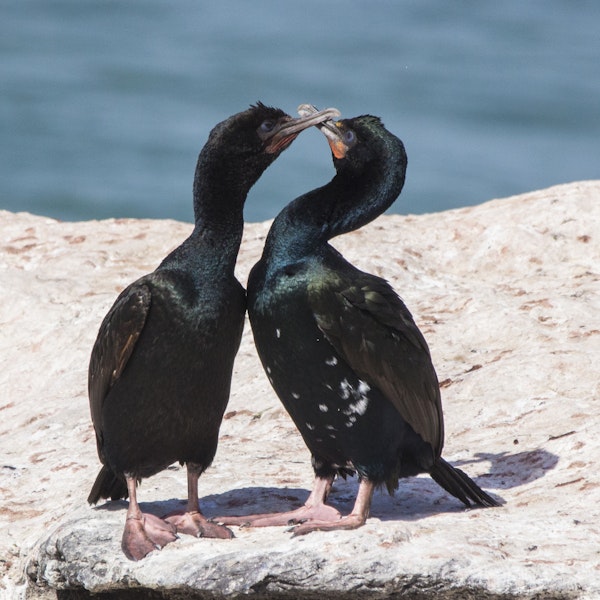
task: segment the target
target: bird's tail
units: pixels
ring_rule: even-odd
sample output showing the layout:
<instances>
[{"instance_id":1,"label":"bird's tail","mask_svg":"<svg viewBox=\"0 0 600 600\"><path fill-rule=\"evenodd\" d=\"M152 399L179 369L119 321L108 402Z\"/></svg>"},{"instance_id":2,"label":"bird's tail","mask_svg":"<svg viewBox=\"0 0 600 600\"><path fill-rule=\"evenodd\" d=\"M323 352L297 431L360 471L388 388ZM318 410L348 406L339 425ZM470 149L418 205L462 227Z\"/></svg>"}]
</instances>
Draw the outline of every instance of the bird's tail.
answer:
<instances>
[{"instance_id":1,"label":"bird's tail","mask_svg":"<svg viewBox=\"0 0 600 600\"><path fill-rule=\"evenodd\" d=\"M127 486L124 477L117 475L108 467L103 465L94 483L87 500L89 504L95 504L104 498L110 498L111 500L126 499L128 496Z\"/></svg>"},{"instance_id":2,"label":"bird's tail","mask_svg":"<svg viewBox=\"0 0 600 600\"><path fill-rule=\"evenodd\" d=\"M493 507L502 505L485 492L467 475L459 469L454 467L444 460L443 458L439 457L432 468L429 472L432 478L442 487L448 492L460 500L468 507L474 504L484 507Z\"/></svg>"}]
</instances>

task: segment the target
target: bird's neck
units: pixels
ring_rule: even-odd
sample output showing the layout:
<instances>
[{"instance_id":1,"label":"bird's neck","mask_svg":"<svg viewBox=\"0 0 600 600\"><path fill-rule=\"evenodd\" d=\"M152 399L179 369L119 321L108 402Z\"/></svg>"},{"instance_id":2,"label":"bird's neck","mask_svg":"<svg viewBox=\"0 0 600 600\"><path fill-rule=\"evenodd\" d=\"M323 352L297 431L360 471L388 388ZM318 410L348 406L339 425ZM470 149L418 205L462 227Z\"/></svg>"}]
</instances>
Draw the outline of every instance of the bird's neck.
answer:
<instances>
[{"instance_id":1,"label":"bird's neck","mask_svg":"<svg viewBox=\"0 0 600 600\"><path fill-rule=\"evenodd\" d=\"M235 265L243 234L243 208L248 193L256 178L249 177L242 173L232 173L228 166L215 169L216 164L223 165L223 161L209 160L201 154L199 158L194 181L194 207L195 225L191 234L164 262L175 266L184 265L188 268L192 268L200 274L209 270L214 276L218 273L233 276Z\"/></svg>"},{"instance_id":2,"label":"bird's neck","mask_svg":"<svg viewBox=\"0 0 600 600\"><path fill-rule=\"evenodd\" d=\"M238 240L236 252L239 248L243 227L243 208L248 192L260 175L260 172L255 174L243 169L236 169L234 164L226 157L217 157L203 151L199 157L196 168L193 191L194 205L195 228L205 232L212 232L216 235L224 237L224 241Z\"/></svg>"},{"instance_id":3,"label":"bird's neck","mask_svg":"<svg viewBox=\"0 0 600 600\"><path fill-rule=\"evenodd\" d=\"M390 168L390 164L373 164L360 176L348 170L340 170L331 182L298 198L288 205L276 218L266 241L263 259L275 269L299 261L328 247L327 242L334 237L357 229L373 220L387 209L400 193L404 182L405 168Z\"/></svg>"}]
</instances>

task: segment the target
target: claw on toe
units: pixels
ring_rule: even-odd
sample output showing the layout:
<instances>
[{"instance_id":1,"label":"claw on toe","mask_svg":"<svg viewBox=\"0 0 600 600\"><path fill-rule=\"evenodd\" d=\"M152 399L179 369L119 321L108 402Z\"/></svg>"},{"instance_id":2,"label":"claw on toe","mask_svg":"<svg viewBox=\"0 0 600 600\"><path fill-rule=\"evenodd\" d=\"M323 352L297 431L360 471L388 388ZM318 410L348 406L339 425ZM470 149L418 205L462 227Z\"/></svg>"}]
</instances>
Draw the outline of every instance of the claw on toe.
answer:
<instances>
[{"instance_id":1,"label":"claw on toe","mask_svg":"<svg viewBox=\"0 0 600 600\"><path fill-rule=\"evenodd\" d=\"M352 514L335 521L309 520L298 524L289 530L292 532L292 537L298 537L316 531L325 531L348 530L356 529L363 526L367 520L363 515Z\"/></svg>"},{"instance_id":2,"label":"claw on toe","mask_svg":"<svg viewBox=\"0 0 600 600\"><path fill-rule=\"evenodd\" d=\"M232 539L234 536L233 532L226 526L210 521L199 512L186 512L182 513L174 513L165 518L166 521L176 527L177 533L182 533L196 537L202 537L220 539Z\"/></svg>"},{"instance_id":3,"label":"claw on toe","mask_svg":"<svg viewBox=\"0 0 600 600\"><path fill-rule=\"evenodd\" d=\"M173 527L159 518L149 514L143 514L142 518L132 517L127 518L123 533L121 546L124 553L129 560L139 561L153 551L162 549L167 544L177 539L176 533Z\"/></svg>"},{"instance_id":4,"label":"claw on toe","mask_svg":"<svg viewBox=\"0 0 600 600\"><path fill-rule=\"evenodd\" d=\"M221 539L231 539L235 537L233 531L227 527L223 525L207 522L200 526L200 537L214 538Z\"/></svg>"}]
</instances>

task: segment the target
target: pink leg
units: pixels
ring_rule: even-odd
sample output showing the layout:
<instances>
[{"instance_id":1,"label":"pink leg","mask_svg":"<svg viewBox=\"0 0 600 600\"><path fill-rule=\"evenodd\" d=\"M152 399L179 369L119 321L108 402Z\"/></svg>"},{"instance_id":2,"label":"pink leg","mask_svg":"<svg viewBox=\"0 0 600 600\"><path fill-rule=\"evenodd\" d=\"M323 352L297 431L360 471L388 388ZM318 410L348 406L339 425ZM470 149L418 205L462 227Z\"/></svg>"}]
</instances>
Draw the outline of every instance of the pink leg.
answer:
<instances>
[{"instance_id":1,"label":"pink leg","mask_svg":"<svg viewBox=\"0 0 600 600\"><path fill-rule=\"evenodd\" d=\"M167 544L177 539L175 528L152 514L142 513L137 502L136 491L136 480L132 477L126 477L129 496L129 506L127 511L126 522L122 538L122 549L128 559L138 561L154 550L160 549Z\"/></svg>"},{"instance_id":2,"label":"pink leg","mask_svg":"<svg viewBox=\"0 0 600 600\"><path fill-rule=\"evenodd\" d=\"M350 515L334 521L330 520L314 519L309 520L299 523L293 530L293 536L303 535L315 531L327 531L347 529L355 529L361 527L365 523L368 516L371 503L374 491L374 483L364 480L360 483L354 507Z\"/></svg>"},{"instance_id":3,"label":"pink leg","mask_svg":"<svg viewBox=\"0 0 600 600\"><path fill-rule=\"evenodd\" d=\"M228 516L213 518L214 521L228 525L236 525L252 527L259 527L289 525L302 522L308 519L316 519L328 521L337 521L342 517L338 511L325 503L331 489L334 477L324 478L316 477L312 491L303 507L292 511L277 513L258 514L245 516Z\"/></svg>"},{"instance_id":4,"label":"pink leg","mask_svg":"<svg viewBox=\"0 0 600 600\"><path fill-rule=\"evenodd\" d=\"M198 491L199 469L193 463L187 463L187 469L188 491L188 502L185 512L179 511L172 513L165 518L166 521L176 527L177 532L200 537L230 539L234 537L233 532L226 527L210 521L200 512L199 507Z\"/></svg>"}]
</instances>

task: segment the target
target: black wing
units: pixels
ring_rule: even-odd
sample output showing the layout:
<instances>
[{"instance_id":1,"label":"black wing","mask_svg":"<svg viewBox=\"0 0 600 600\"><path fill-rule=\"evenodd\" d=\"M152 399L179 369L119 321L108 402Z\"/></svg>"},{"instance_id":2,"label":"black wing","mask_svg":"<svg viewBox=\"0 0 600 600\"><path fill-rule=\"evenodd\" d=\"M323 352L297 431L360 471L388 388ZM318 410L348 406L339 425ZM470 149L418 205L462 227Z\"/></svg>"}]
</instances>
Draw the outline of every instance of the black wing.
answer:
<instances>
[{"instance_id":1,"label":"black wing","mask_svg":"<svg viewBox=\"0 0 600 600\"><path fill-rule=\"evenodd\" d=\"M330 343L359 376L372 387L376 387L392 402L403 418L425 441L431 444L437 456L441 454L444 436L442 408L438 382L427 344L406 306L386 281L375 276L356 271L351 278L337 272L330 283L309 288L309 301L318 325Z\"/></svg>"},{"instance_id":2,"label":"black wing","mask_svg":"<svg viewBox=\"0 0 600 600\"><path fill-rule=\"evenodd\" d=\"M125 368L145 324L151 302L150 287L139 281L132 284L121 293L102 322L91 355L88 374L88 389L91 415L96 433L99 455L102 445L102 409L106 396Z\"/></svg>"}]
</instances>

